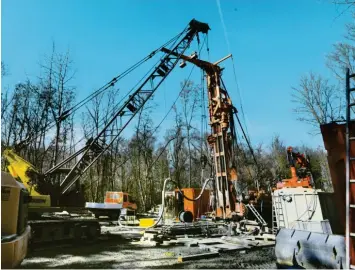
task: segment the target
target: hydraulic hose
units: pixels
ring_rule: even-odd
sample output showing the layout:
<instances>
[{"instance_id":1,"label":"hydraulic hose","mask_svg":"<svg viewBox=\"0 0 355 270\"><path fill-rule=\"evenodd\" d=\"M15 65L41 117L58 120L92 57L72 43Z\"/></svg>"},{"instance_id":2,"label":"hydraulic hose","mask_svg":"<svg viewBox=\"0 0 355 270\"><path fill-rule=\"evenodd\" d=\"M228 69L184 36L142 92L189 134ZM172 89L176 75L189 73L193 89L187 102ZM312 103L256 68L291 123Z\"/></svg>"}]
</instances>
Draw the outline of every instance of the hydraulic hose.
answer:
<instances>
[{"instance_id":1,"label":"hydraulic hose","mask_svg":"<svg viewBox=\"0 0 355 270\"><path fill-rule=\"evenodd\" d=\"M175 181L171 180L177 187L180 194L183 195L184 198L190 201L195 201L199 200L203 193L205 189L208 182L212 180L212 178L207 178L209 179L206 179L203 185L200 193L195 199L191 199L184 195L182 191Z\"/></svg>"},{"instance_id":2,"label":"hydraulic hose","mask_svg":"<svg viewBox=\"0 0 355 270\"><path fill-rule=\"evenodd\" d=\"M170 181L174 183L177 187L179 191L179 193L183 195L184 198L190 201L196 201L200 199L206 187L208 182L212 180L212 178L210 178L206 179L204 183L200 193L196 198L192 199L185 196L180 188L175 181L174 181L170 178L166 178L164 181L162 193L162 201L160 214L156 222L151 226L142 228L140 227L135 227L122 225L119 218L118 219L118 223L120 227L125 228L135 229L144 230L156 227L158 225L162 218L164 213L165 205L165 195L166 185L168 181Z\"/></svg>"},{"instance_id":3,"label":"hydraulic hose","mask_svg":"<svg viewBox=\"0 0 355 270\"><path fill-rule=\"evenodd\" d=\"M120 227L125 228L135 229L144 230L155 227L158 225L161 220L163 216L165 205L165 191L167 182L172 180L170 178L166 178L164 181L162 195L162 206L161 208L162 210L158 219L152 226L141 228L143 227L135 227L122 225L120 221L120 218L118 218L118 223Z\"/></svg>"}]
</instances>

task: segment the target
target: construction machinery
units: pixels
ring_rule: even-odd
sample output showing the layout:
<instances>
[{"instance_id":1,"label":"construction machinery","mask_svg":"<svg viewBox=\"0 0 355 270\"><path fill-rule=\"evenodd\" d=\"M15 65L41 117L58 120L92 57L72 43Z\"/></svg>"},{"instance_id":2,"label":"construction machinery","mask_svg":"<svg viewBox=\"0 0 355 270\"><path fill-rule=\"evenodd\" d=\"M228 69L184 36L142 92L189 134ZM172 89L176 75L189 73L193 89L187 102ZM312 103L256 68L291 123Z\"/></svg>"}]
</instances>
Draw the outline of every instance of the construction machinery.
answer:
<instances>
[{"instance_id":1,"label":"construction machinery","mask_svg":"<svg viewBox=\"0 0 355 270\"><path fill-rule=\"evenodd\" d=\"M100 233L100 228L98 220L81 216L76 218L70 217L61 217L47 213L57 213L64 210L71 211L83 211L85 203L81 190L79 179L110 147L115 140L121 136L122 132L153 95L177 64L183 54L196 37L199 43L199 34L208 34L209 26L193 19L183 31L133 66L110 81L96 92L100 93L113 86L122 78L158 53L163 52L162 56L158 62L152 69L126 97L122 104L116 106L111 118L97 134L88 140L84 146L42 174L29 162L20 157L13 149L6 149L2 156L8 164L8 169L12 176L24 185L30 194L31 198L29 208L32 236L31 241L35 243L50 242L62 240L72 240L76 241L84 239L88 240L95 239ZM59 124L84 104L83 101L61 114L54 124ZM119 116L121 127L110 133L110 141L105 140L107 131L114 123ZM24 147L31 139L36 140L35 135L16 145L17 148ZM163 50L165 45L170 47L169 52ZM74 166L69 165L74 161ZM96 93L90 97L95 97ZM87 98L85 102L91 100Z\"/></svg>"},{"instance_id":2,"label":"construction machinery","mask_svg":"<svg viewBox=\"0 0 355 270\"><path fill-rule=\"evenodd\" d=\"M235 185L237 180L236 159L236 136L233 115L238 112L233 105L222 79L222 68L218 65L232 55L229 55L214 63L209 62L198 59L198 55L194 54L190 56L180 55L170 50L163 48L164 52L174 54L177 58L179 55L182 61L179 67L185 67L187 61L202 69L206 73L207 81L209 121L211 128L211 134L208 138L208 142L212 153L214 172L215 177L214 181L215 201L213 210L215 213L216 218L220 218L225 220L230 219L237 219L238 214L236 211L238 208Z\"/></svg>"},{"instance_id":3,"label":"construction machinery","mask_svg":"<svg viewBox=\"0 0 355 270\"><path fill-rule=\"evenodd\" d=\"M30 234L30 228L27 223L28 215L28 211L29 195L28 191L24 185L16 181L10 174L1 171L1 251L1 268L14 268L18 266L26 256Z\"/></svg>"},{"instance_id":4,"label":"construction machinery","mask_svg":"<svg viewBox=\"0 0 355 270\"><path fill-rule=\"evenodd\" d=\"M135 214L135 210L137 210L137 205L132 198L132 196L125 192L119 192L107 191L106 194L104 203L86 202L85 207L87 209L94 214L97 219L101 216L107 216L114 220L117 220L119 216L131 216Z\"/></svg>"},{"instance_id":5,"label":"construction machinery","mask_svg":"<svg viewBox=\"0 0 355 270\"><path fill-rule=\"evenodd\" d=\"M346 80L346 123L334 122L320 126L325 148L328 154L328 161L334 193L326 193L314 189L301 187L293 188L283 188L275 190L273 199L275 214L278 223L275 251L278 265L284 267L355 269L355 216L353 212L355 201L355 162L355 122L351 110L355 104L351 102L351 92L355 90L351 85L351 78L355 78L355 74L350 74L347 69ZM307 209L305 213L306 219L297 217L300 207Z\"/></svg>"},{"instance_id":6,"label":"construction machinery","mask_svg":"<svg viewBox=\"0 0 355 270\"><path fill-rule=\"evenodd\" d=\"M203 216L210 212L212 204L211 199L211 190L206 190L208 189L203 190L195 188L182 188L180 192L177 188L174 193L175 201L175 215L180 221L185 222L190 222L195 221L199 219ZM202 191L202 194L199 200L195 201L187 200L186 197L191 198L196 198Z\"/></svg>"},{"instance_id":7,"label":"construction machinery","mask_svg":"<svg viewBox=\"0 0 355 270\"><path fill-rule=\"evenodd\" d=\"M15 179L24 186L29 193L30 197L28 205L29 221L32 230L31 239L31 243L35 244L39 243L66 240L70 240L79 241L83 239L95 239L100 233L100 228L99 224L96 220L79 218L68 218L53 214L66 210L83 210L79 207L74 208L62 206L55 206L55 201L52 200L52 196L56 191L54 186L52 190L48 188L52 185L46 181L43 176L35 169L33 165L16 154L10 148L3 151L3 156L6 160L8 164L8 170ZM76 192L71 191L69 196L73 198ZM78 205L81 206L80 194L78 194ZM51 195L45 195L45 190L49 190ZM69 197L65 196L60 199L65 203L64 199ZM53 197L58 198L58 196Z\"/></svg>"},{"instance_id":8,"label":"construction machinery","mask_svg":"<svg viewBox=\"0 0 355 270\"><path fill-rule=\"evenodd\" d=\"M310 163L308 158L303 154L298 153L293 151L293 149L290 145L287 149L287 155L288 165L290 166L291 174L291 179L283 179L282 182L277 183L277 188L280 189L284 187L288 188L293 187L291 188L298 187L311 188L313 182L312 175L310 169Z\"/></svg>"},{"instance_id":9,"label":"construction machinery","mask_svg":"<svg viewBox=\"0 0 355 270\"><path fill-rule=\"evenodd\" d=\"M139 63L145 62L158 52L163 52L164 54L153 69L130 94L120 107L114 112L111 118L100 131L86 142L85 146L44 173L40 173L28 162L21 158L11 150L6 150L3 155L9 164L8 169L12 175L25 184L34 200L31 204L29 209L38 213L47 212L56 212L67 208L62 207L74 205L68 205L68 201L80 202L81 210L84 202L78 199L80 193L80 178L109 148L139 112L178 63L181 59L180 67L186 66L186 62L190 62L203 70L207 76L208 105L211 134L208 139L213 161L213 188L214 194L211 204L215 219L232 220L239 220L245 216L246 206L241 202L237 200L236 137L234 118L238 111L233 105L222 79L222 69L219 64L232 55L229 55L214 63L209 62L198 59L197 52L187 57L184 53L196 37L199 43L199 34L207 34L210 29L207 24L192 20L187 28L169 42L150 54ZM31 225L34 237L32 241L37 242L74 239L94 239L100 232L100 227L97 220L80 218L56 219L52 216L44 220L32 220ZM105 139L105 134L119 116L122 127L110 134L111 139L108 143ZM119 75L106 84L100 91L115 85L122 75ZM254 207L249 205L250 210L257 216L261 223L265 223ZM96 212L98 207L87 202L86 208ZM59 119L64 119L69 116L72 111L65 111ZM54 178L60 179L59 183L51 184L55 182L49 180ZM185 215L187 211L183 211L181 220L186 220ZM75 160L75 165L69 167L70 162ZM105 202L104 206L115 204ZM61 177L56 176L61 173Z\"/></svg>"},{"instance_id":10,"label":"construction machinery","mask_svg":"<svg viewBox=\"0 0 355 270\"><path fill-rule=\"evenodd\" d=\"M297 158L297 163L300 167L300 173L296 174L295 164L291 161L290 163L292 178L283 180L283 185L278 184L277 188L273 193L273 231L276 235L276 241L275 252L278 265L284 267L319 268L342 268L345 264L345 254L344 237L334 234L338 220L335 215L334 198L333 194L324 192L323 191L312 187L312 177L309 169L310 167L309 161L301 154L292 152L292 147L287 148L288 157ZM325 136L323 141L327 142Z\"/></svg>"},{"instance_id":11,"label":"construction machinery","mask_svg":"<svg viewBox=\"0 0 355 270\"><path fill-rule=\"evenodd\" d=\"M189 56L179 55L182 60L180 67L185 67L187 62L194 64L205 72L207 84L208 100L209 124L211 128L211 133L207 139L209 145L212 161L212 189L209 193L209 204L205 196L206 190L202 189L197 197L192 200L197 192L192 189L183 189L176 193L178 204L178 217L180 221L189 222L197 219L202 212L197 213L196 209L204 210L203 216L210 216L215 220L232 221L231 226L235 226L237 222L242 221L244 229L252 228L254 232L268 232L268 224L262 216L269 216L271 226L271 196L259 189L258 183L256 183L258 190L257 196L248 198L247 200L242 199L237 196L237 186L238 182L236 158L237 156L237 141L234 118L236 118L241 128L244 132L237 114L237 110L233 105L222 78L222 73L223 69L218 65L232 55L229 55L216 62L212 63L199 59L196 53ZM161 49L167 53L171 53L178 56L166 48ZM198 199L202 200L202 204L198 204L194 201Z\"/></svg>"}]
</instances>

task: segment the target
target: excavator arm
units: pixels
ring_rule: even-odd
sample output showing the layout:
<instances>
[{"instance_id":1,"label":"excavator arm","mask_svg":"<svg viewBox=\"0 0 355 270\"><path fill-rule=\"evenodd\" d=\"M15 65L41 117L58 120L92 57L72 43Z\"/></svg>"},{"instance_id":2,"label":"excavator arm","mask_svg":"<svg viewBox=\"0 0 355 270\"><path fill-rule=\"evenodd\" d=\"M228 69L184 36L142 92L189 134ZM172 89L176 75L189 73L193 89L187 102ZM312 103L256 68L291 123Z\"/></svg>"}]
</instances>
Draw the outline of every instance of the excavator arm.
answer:
<instances>
[{"instance_id":1,"label":"excavator arm","mask_svg":"<svg viewBox=\"0 0 355 270\"><path fill-rule=\"evenodd\" d=\"M37 171L33 165L19 156L11 149L7 149L3 151L3 156L6 160L8 164L7 167L10 173L15 179L23 184L29 192L31 197L30 201L29 206L34 207L51 207L51 202L49 195L43 195L38 192L38 186L42 180L44 182L44 177Z\"/></svg>"},{"instance_id":2,"label":"excavator arm","mask_svg":"<svg viewBox=\"0 0 355 270\"><path fill-rule=\"evenodd\" d=\"M303 168L308 168L310 167L310 163L308 159L306 158L304 154L293 152L293 148L291 146L287 148L287 157L289 164L291 167L295 167L296 164L300 165Z\"/></svg>"},{"instance_id":3,"label":"excavator arm","mask_svg":"<svg viewBox=\"0 0 355 270\"><path fill-rule=\"evenodd\" d=\"M291 173L291 179L283 179L282 182L277 184L278 189L285 187L303 187L308 188L312 187L313 183L312 175L310 171L310 164L309 159L307 159L305 155L297 152L293 152L293 148L291 146L287 148L287 159L290 167ZM296 165L300 166L297 170Z\"/></svg>"}]
</instances>

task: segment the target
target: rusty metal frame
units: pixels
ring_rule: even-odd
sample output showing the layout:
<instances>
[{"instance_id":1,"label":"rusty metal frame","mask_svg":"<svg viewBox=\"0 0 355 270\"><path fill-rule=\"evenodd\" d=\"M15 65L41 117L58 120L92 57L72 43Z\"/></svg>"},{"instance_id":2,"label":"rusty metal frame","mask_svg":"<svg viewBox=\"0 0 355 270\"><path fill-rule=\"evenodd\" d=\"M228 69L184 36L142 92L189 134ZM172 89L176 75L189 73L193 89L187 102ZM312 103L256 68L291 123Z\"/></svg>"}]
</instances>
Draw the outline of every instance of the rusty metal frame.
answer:
<instances>
[{"instance_id":1,"label":"rusty metal frame","mask_svg":"<svg viewBox=\"0 0 355 270\"><path fill-rule=\"evenodd\" d=\"M351 78L355 77L355 74L350 74L349 68L347 68L346 73L346 195L345 193L346 199L346 230L345 234L346 248L346 268L350 270L350 267L354 267L355 262L351 262L351 256L350 245L355 239L350 238L355 237L354 233L350 231L350 214L351 209L350 200L350 194L351 190L350 185L355 184L350 175L350 162L355 162L355 157L351 157L350 154L351 141L355 141L355 137L350 137L350 131L351 111L351 107L355 106L355 103L351 103L351 92L355 90L355 88L351 88L350 81Z\"/></svg>"}]
</instances>

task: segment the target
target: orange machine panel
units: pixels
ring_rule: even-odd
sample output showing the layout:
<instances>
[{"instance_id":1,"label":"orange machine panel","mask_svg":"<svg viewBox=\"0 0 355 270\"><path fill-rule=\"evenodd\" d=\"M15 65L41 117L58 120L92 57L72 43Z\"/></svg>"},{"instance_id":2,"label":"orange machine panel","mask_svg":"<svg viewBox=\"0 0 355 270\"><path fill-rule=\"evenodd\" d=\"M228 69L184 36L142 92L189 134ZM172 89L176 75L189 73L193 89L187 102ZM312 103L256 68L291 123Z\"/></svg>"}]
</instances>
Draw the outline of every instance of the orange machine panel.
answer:
<instances>
[{"instance_id":1,"label":"orange machine panel","mask_svg":"<svg viewBox=\"0 0 355 270\"><path fill-rule=\"evenodd\" d=\"M106 192L105 201L103 202L108 203L119 203L119 204L123 203L123 192L113 192L109 191L111 192Z\"/></svg>"},{"instance_id":2,"label":"orange machine panel","mask_svg":"<svg viewBox=\"0 0 355 270\"><path fill-rule=\"evenodd\" d=\"M193 215L193 219L194 221L202 216L208 212L210 212L209 209L210 190L205 189L201 197L198 201L193 201L187 200L185 197L183 200L184 207L184 211L190 211ZM200 193L202 189L196 188L185 188L181 189L185 196L192 199L196 198ZM175 193L178 193L178 190L175 190Z\"/></svg>"}]
</instances>

